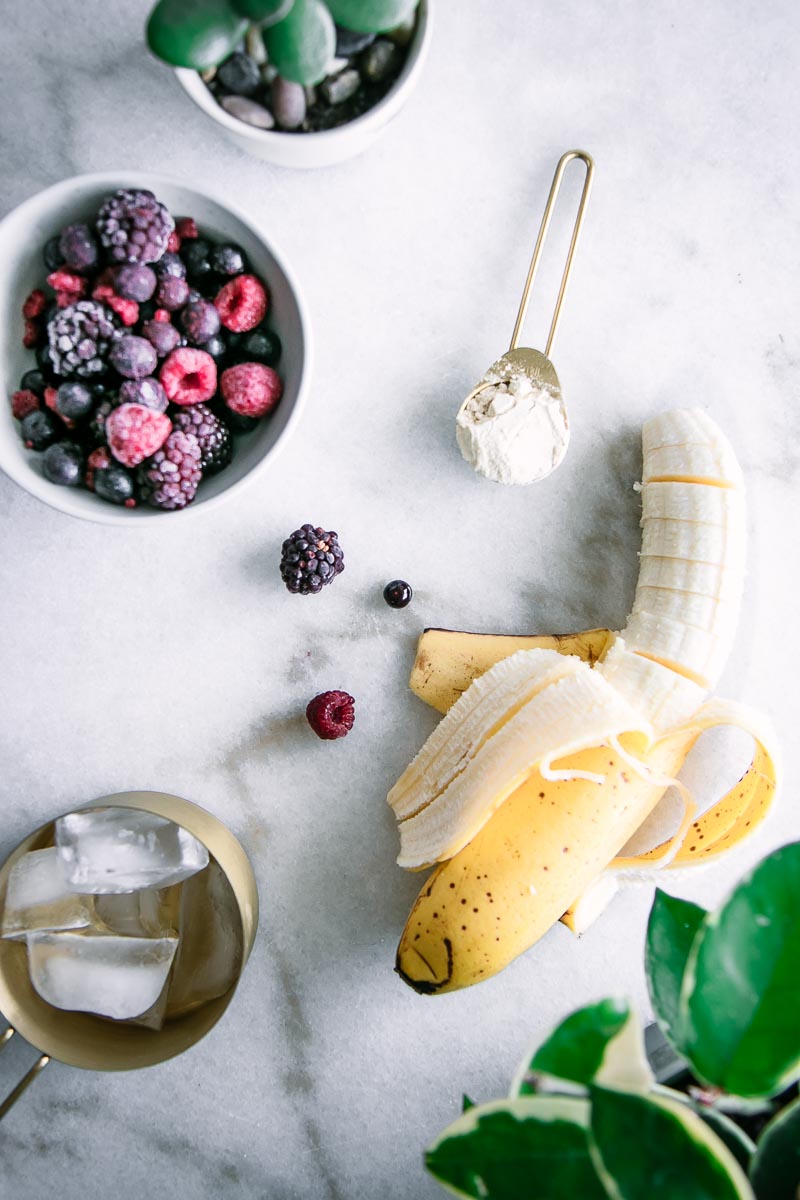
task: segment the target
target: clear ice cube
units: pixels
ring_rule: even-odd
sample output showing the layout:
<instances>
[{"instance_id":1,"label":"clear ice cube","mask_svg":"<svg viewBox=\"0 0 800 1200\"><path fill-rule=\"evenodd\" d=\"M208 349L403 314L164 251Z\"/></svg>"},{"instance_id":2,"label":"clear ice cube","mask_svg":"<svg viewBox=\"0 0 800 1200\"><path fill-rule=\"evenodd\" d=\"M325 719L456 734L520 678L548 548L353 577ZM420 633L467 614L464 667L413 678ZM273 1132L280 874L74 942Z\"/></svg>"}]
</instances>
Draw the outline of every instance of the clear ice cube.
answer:
<instances>
[{"instance_id":1,"label":"clear ice cube","mask_svg":"<svg viewBox=\"0 0 800 1200\"><path fill-rule=\"evenodd\" d=\"M95 923L99 932L111 932L121 935L139 937L161 937L174 933L179 924L180 884L164 889L147 888L137 892L111 893L98 894L94 899L95 911L97 919Z\"/></svg>"},{"instance_id":2,"label":"clear ice cube","mask_svg":"<svg viewBox=\"0 0 800 1200\"><path fill-rule=\"evenodd\" d=\"M88 1012L120 1020L142 1016L156 1004L166 981L178 942L177 937L157 938L137 938L120 936L60 932L29 934L27 938L29 974L34 988L45 1001L58 1009Z\"/></svg>"},{"instance_id":3,"label":"clear ice cube","mask_svg":"<svg viewBox=\"0 0 800 1200\"><path fill-rule=\"evenodd\" d=\"M174 822L140 810L112 807L72 813L56 821L56 843L66 870L68 882L77 891L93 894L121 893L147 888L164 888L183 881L208 865L208 853L204 846L186 830Z\"/></svg>"},{"instance_id":4,"label":"clear ice cube","mask_svg":"<svg viewBox=\"0 0 800 1200\"><path fill-rule=\"evenodd\" d=\"M0 937L21 940L29 932L85 928L93 921L93 898L75 894L69 885L56 847L42 850L28 852L17 861L10 872L0 927Z\"/></svg>"},{"instance_id":5,"label":"clear ice cube","mask_svg":"<svg viewBox=\"0 0 800 1200\"><path fill-rule=\"evenodd\" d=\"M243 934L240 914L232 888L221 868L213 859L204 870L182 884L181 891L180 916L180 940L168 986L167 1017L183 1015L226 993L236 981L241 969L243 950Z\"/></svg>"}]
</instances>

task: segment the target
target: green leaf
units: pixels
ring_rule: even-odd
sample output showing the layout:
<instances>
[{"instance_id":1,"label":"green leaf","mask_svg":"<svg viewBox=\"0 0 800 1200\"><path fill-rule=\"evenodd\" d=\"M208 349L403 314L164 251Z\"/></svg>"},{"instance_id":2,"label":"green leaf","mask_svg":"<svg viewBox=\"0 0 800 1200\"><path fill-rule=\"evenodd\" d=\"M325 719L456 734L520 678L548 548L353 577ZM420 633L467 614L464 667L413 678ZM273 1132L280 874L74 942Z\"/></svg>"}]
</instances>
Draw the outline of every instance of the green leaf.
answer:
<instances>
[{"instance_id":1,"label":"green leaf","mask_svg":"<svg viewBox=\"0 0 800 1200\"><path fill-rule=\"evenodd\" d=\"M592 1081L600 1068L609 1042L620 1033L630 1016L627 1002L611 998L578 1010L563 1021L521 1069L512 1088L512 1095L534 1095L537 1087L528 1079L533 1074L542 1073L585 1086Z\"/></svg>"},{"instance_id":2,"label":"green leaf","mask_svg":"<svg viewBox=\"0 0 800 1200\"><path fill-rule=\"evenodd\" d=\"M706 913L702 907L656 889L647 928L645 963L650 998L657 1018L664 1032L678 1049L682 1049L682 1040L679 1025L679 998L687 960L698 929Z\"/></svg>"},{"instance_id":3,"label":"green leaf","mask_svg":"<svg viewBox=\"0 0 800 1200\"><path fill-rule=\"evenodd\" d=\"M470 1097L463 1093L462 1098L462 1113L465 1113L476 1106L474 1101Z\"/></svg>"},{"instance_id":4,"label":"green leaf","mask_svg":"<svg viewBox=\"0 0 800 1200\"><path fill-rule=\"evenodd\" d=\"M566 1197L579 1197L583 1200L608 1200L607 1193L599 1181L589 1153L588 1140L588 1102L575 1098L539 1096L493 1103L473 1108L449 1127L425 1154L426 1168L454 1194L482 1200L520 1200L522 1186L526 1200L562 1200Z\"/></svg>"},{"instance_id":5,"label":"green leaf","mask_svg":"<svg viewBox=\"0 0 800 1200\"><path fill-rule=\"evenodd\" d=\"M752 1200L752 1194L745 1175L726 1147L688 1106L661 1096L626 1093L592 1086L591 1091L591 1130L598 1169L610 1192L621 1200L721 1200Z\"/></svg>"},{"instance_id":6,"label":"green leaf","mask_svg":"<svg viewBox=\"0 0 800 1200\"><path fill-rule=\"evenodd\" d=\"M751 1181L758 1200L796 1200L800 1193L800 1100L796 1100L772 1119L763 1131L751 1168Z\"/></svg>"},{"instance_id":7,"label":"green leaf","mask_svg":"<svg viewBox=\"0 0 800 1200\"><path fill-rule=\"evenodd\" d=\"M283 77L307 86L315 84L325 77L335 52L336 34L332 17L326 5L320 0L296 0L286 18L265 30L265 38L269 59Z\"/></svg>"},{"instance_id":8,"label":"green leaf","mask_svg":"<svg viewBox=\"0 0 800 1200\"><path fill-rule=\"evenodd\" d=\"M202 70L217 64L230 54L247 29L247 21L234 11L227 0L159 0L151 13L146 26L146 36L149 47L154 54L171 65Z\"/></svg>"},{"instance_id":9,"label":"green leaf","mask_svg":"<svg viewBox=\"0 0 800 1200\"><path fill-rule=\"evenodd\" d=\"M749 1170L750 1163L756 1148L753 1142L735 1121L722 1112L712 1107L704 1106L691 1102L690 1106L697 1115L708 1125L724 1144L745 1172Z\"/></svg>"},{"instance_id":10,"label":"green leaf","mask_svg":"<svg viewBox=\"0 0 800 1200\"><path fill-rule=\"evenodd\" d=\"M349 30L366 33L387 31L393 29L407 20L416 8L419 0L328 0L328 6L337 24Z\"/></svg>"},{"instance_id":11,"label":"green leaf","mask_svg":"<svg viewBox=\"0 0 800 1200\"><path fill-rule=\"evenodd\" d=\"M768 856L742 881L722 907L705 918L694 942L684 976L680 1001L683 1012L684 1051L700 1079L725 1091L745 1097L775 1095L800 1075L800 1022L796 1019L800 997L800 843L791 844Z\"/></svg>"},{"instance_id":12,"label":"green leaf","mask_svg":"<svg viewBox=\"0 0 800 1200\"><path fill-rule=\"evenodd\" d=\"M293 0L230 0L232 7L241 15L254 22L268 21L275 18L276 14L287 16Z\"/></svg>"}]
</instances>

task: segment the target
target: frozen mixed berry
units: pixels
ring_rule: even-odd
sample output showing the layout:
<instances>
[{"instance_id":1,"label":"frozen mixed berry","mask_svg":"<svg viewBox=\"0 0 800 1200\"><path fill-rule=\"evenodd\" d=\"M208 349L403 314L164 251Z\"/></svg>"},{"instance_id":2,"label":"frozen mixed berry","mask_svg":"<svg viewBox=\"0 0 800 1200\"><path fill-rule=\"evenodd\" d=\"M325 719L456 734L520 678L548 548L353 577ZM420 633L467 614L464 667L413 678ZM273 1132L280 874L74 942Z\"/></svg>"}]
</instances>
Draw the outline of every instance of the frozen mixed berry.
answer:
<instances>
[{"instance_id":1,"label":"frozen mixed berry","mask_svg":"<svg viewBox=\"0 0 800 1200\"><path fill-rule=\"evenodd\" d=\"M97 447L91 451L87 458L84 479L85 484L88 490L94 490L95 472L100 470L104 470L111 466L114 461L107 446L103 445Z\"/></svg>"},{"instance_id":2,"label":"frozen mixed berry","mask_svg":"<svg viewBox=\"0 0 800 1200\"><path fill-rule=\"evenodd\" d=\"M215 474L231 463L233 449L230 430L227 424L205 404L198 404L185 408L174 415L174 427L197 438L201 452L200 466L205 477Z\"/></svg>"},{"instance_id":3,"label":"frozen mixed berry","mask_svg":"<svg viewBox=\"0 0 800 1200\"><path fill-rule=\"evenodd\" d=\"M228 353L228 345L224 337L219 333L207 340L203 345L203 349L208 353L219 363Z\"/></svg>"},{"instance_id":4,"label":"frozen mixed berry","mask_svg":"<svg viewBox=\"0 0 800 1200\"><path fill-rule=\"evenodd\" d=\"M25 319L35 319L39 317L44 313L47 304L45 293L40 289L34 289L28 296L24 302L22 308L22 314Z\"/></svg>"},{"instance_id":5,"label":"frozen mixed berry","mask_svg":"<svg viewBox=\"0 0 800 1200\"><path fill-rule=\"evenodd\" d=\"M30 390L34 392L39 396L43 394L46 383L43 373L37 369L32 369L25 372L21 378L20 383L20 390Z\"/></svg>"},{"instance_id":6,"label":"frozen mixed berry","mask_svg":"<svg viewBox=\"0 0 800 1200\"><path fill-rule=\"evenodd\" d=\"M64 308L48 322L48 332L51 362L54 371L63 377L78 376L85 378L103 373L106 369L106 358L118 331L110 311L101 304L93 300L80 300L75 304Z\"/></svg>"},{"instance_id":7,"label":"frozen mixed berry","mask_svg":"<svg viewBox=\"0 0 800 1200\"><path fill-rule=\"evenodd\" d=\"M323 740L333 740L346 736L353 727L355 717L353 697L341 690L332 690L317 695L307 704L306 715L309 725L317 736Z\"/></svg>"},{"instance_id":8,"label":"frozen mixed berry","mask_svg":"<svg viewBox=\"0 0 800 1200\"><path fill-rule=\"evenodd\" d=\"M109 361L119 374L125 378L137 380L151 375L156 369L158 360L157 353L151 342L145 338L126 333L115 342L110 352Z\"/></svg>"},{"instance_id":9,"label":"frozen mixed berry","mask_svg":"<svg viewBox=\"0 0 800 1200\"><path fill-rule=\"evenodd\" d=\"M168 405L168 399L163 387L155 377L148 377L140 380L126 380L120 387L118 400L120 404L129 403L139 404L159 412L166 412Z\"/></svg>"},{"instance_id":10,"label":"frozen mixed berry","mask_svg":"<svg viewBox=\"0 0 800 1200\"><path fill-rule=\"evenodd\" d=\"M155 273L159 279L169 275L179 278L186 278L186 267L181 257L176 253L167 251L162 257L154 266Z\"/></svg>"},{"instance_id":11,"label":"frozen mixed berry","mask_svg":"<svg viewBox=\"0 0 800 1200\"><path fill-rule=\"evenodd\" d=\"M194 218L190 217L186 217L179 219L176 223L176 232L182 241L186 239L194 239L198 238L198 229Z\"/></svg>"},{"instance_id":12,"label":"frozen mixed berry","mask_svg":"<svg viewBox=\"0 0 800 1200\"><path fill-rule=\"evenodd\" d=\"M154 347L159 357L165 357L180 344L181 336L178 330L169 322L162 321L154 318L145 322L142 326L142 333Z\"/></svg>"},{"instance_id":13,"label":"frozen mixed berry","mask_svg":"<svg viewBox=\"0 0 800 1200\"><path fill-rule=\"evenodd\" d=\"M64 259L60 249L60 235L55 235L46 242L43 249L43 259L47 271L51 272L57 269L63 264Z\"/></svg>"},{"instance_id":14,"label":"frozen mixed berry","mask_svg":"<svg viewBox=\"0 0 800 1200\"><path fill-rule=\"evenodd\" d=\"M86 384L76 381L68 381L59 385L55 395L54 408L61 416L73 422L82 420L92 411L95 401L92 391Z\"/></svg>"},{"instance_id":15,"label":"frozen mixed berry","mask_svg":"<svg viewBox=\"0 0 800 1200\"><path fill-rule=\"evenodd\" d=\"M199 297L190 300L183 309L178 319L180 326L183 330L189 342L195 345L203 345L211 338L217 335L220 329L220 318L216 307L208 300Z\"/></svg>"},{"instance_id":16,"label":"frozen mixed berry","mask_svg":"<svg viewBox=\"0 0 800 1200\"><path fill-rule=\"evenodd\" d=\"M29 413L40 409L40 397L33 391L29 389L21 389L16 391L12 394L11 403L12 414L16 420L22 421Z\"/></svg>"},{"instance_id":17,"label":"frozen mixed berry","mask_svg":"<svg viewBox=\"0 0 800 1200\"><path fill-rule=\"evenodd\" d=\"M225 420L234 432L243 433L249 433L256 429L259 425L259 419L241 415L228 408L224 409Z\"/></svg>"},{"instance_id":18,"label":"frozen mixed berry","mask_svg":"<svg viewBox=\"0 0 800 1200\"><path fill-rule=\"evenodd\" d=\"M181 249L181 258L185 266L185 273L191 281L197 283L210 278L212 274L210 262L211 245L206 239L198 238L182 243Z\"/></svg>"},{"instance_id":19,"label":"frozen mixed berry","mask_svg":"<svg viewBox=\"0 0 800 1200\"><path fill-rule=\"evenodd\" d=\"M46 479L55 484L62 486L76 487L81 483L83 474L83 451L76 443L64 441L49 446L45 451L42 458L42 470Z\"/></svg>"},{"instance_id":20,"label":"frozen mixed berry","mask_svg":"<svg viewBox=\"0 0 800 1200\"><path fill-rule=\"evenodd\" d=\"M106 440L106 421L115 407L114 401L108 398L99 401L88 423L87 433L90 443L94 446L102 445Z\"/></svg>"},{"instance_id":21,"label":"frozen mixed berry","mask_svg":"<svg viewBox=\"0 0 800 1200\"><path fill-rule=\"evenodd\" d=\"M151 267L141 264L129 264L116 268L113 274L113 287L117 295L125 299L141 302L146 302L152 297L156 289L157 279L155 272Z\"/></svg>"},{"instance_id":22,"label":"frozen mixed berry","mask_svg":"<svg viewBox=\"0 0 800 1200\"><path fill-rule=\"evenodd\" d=\"M174 227L174 221L165 206L158 201L151 191L141 189L120 189L106 200L100 209L97 220L97 230L109 260L115 263L150 263L158 261L166 250L168 239Z\"/></svg>"},{"instance_id":23,"label":"frozen mixed berry","mask_svg":"<svg viewBox=\"0 0 800 1200\"><path fill-rule=\"evenodd\" d=\"M129 507L134 507L136 503L134 475L118 463L111 463L110 465L96 468L94 475L94 489L97 495L103 499L112 503Z\"/></svg>"},{"instance_id":24,"label":"frozen mixed berry","mask_svg":"<svg viewBox=\"0 0 800 1200\"><path fill-rule=\"evenodd\" d=\"M208 353L203 350L186 347L180 347L170 353L161 366L159 377L169 399L174 403L180 405L190 405L207 401L214 396L217 386L217 369L215 361Z\"/></svg>"},{"instance_id":25,"label":"frozen mixed berry","mask_svg":"<svg viewBox=\"0 0 800 1200\"><path fill-rule=\"evenodd\" d=\"M383 595L386 602L391 608L400 609L406 607L411 601L413 593L412 589L408 583L398 579L387 583L383 590Z\"/></svg>"},{"instance_id":26,"label":"frozen mixed berry","mask_svg":"<svg viewBox=\"0 0 800 1200\"><path fill-rule=\"evenodd\" d=\"M261 76L259 66L249 54L238 51L229 56L219 67L216 74L216 79L227 91L236 95L245 96L251 95L258 91L261 85Z\"/></svg>"},{"instance_id":27,"label":"frozen mixed berry","mask_svg":"<svg viewBox=\"0 0 800 1200\"><path fill-rule=\"evenodd\" d=\"M64 263L73 270L81 272L89 272L95 268L99 259L99 249L96 241L88 226L83 223L68 225L62 232L59 239L59 252Z\"/></svg>"},{"instance_id":28,"label":"frozen mixed berry","mask_svg":"<svg viewBox=\"0 0 800 1200\"><path fill-rule=\"evenodd\" d=\"M200 444L195 436L176 429L169 436L161 449L147 462L140 466L137 477L142 497L150 506L166 510L182 509L193 500L202 477Z\"/></svg>"},{"instance_id":29,"label":"frozen mixed berry","mask_svg":"<svg viewBox=\"0 0 800 1200\"><path fill-rule=\"evenodd\" d=\"M239 246L232 243L218 244L212 247L209 258L210 264L213 272L220 276L231 277L241 274L247 270L247 262L243 250Z\"/></svg>"},{"instance_id":30,"label":"frozen mixed berry","mask_svg":"<svg viewBox=\"0 0 800 1200\"><path fill-rule=\"evenodd\" d=\"M20 433L23 441L27 448L37 451L42 451L59 440L63 436L64 426L48 410L33 410L21 420Z\"/></svg>"},{"instance_id":31,"label":"frozen mixed berry","mask_svg":"<svg viewBox=\"0 0 800 1200\"><path fill-rule=\"evenodd\" d=\"M266 314L268 306L268 299L266 291L260 280L254 275L245 274L236 276L223 286L215 298L215 304L219 312L222 323L228 329L239 332L249 331L260 324Z\"/></svg>"},{"instance_id":32,"label":"frozen mixed berry","mask_svg":"<svg viewBox=\"0 0 800 1200\"><path fill-rule=\"evenodd\" d=\"M157 452L165 442L172 428L172 423L167 416L141 405L127 403L113 409L106 420L105 429L109 447L115 458L125 466L134 467Z\"/></svg>"},{"instance_id":33,"label":"frozen mixed berry","mask_svg":"<svg viewBox=\"0 0 800 1200\"><path fill-rule=\"evenodd\" d=\"M273 331L263 328L259 328L245 334L236 346L234 353L235 358L240 361L248 361L261 362L269 366L275 366L279 359L282 351L280 339Z\"/></svg>"},{"instance_id":34,"label":"frozen mixed berry","mask_svg":"<svg viewBox=\"0 0 800 1200\"><path fill-rule=\"evenodd\" d=\"M231 410L245 416L259 418L271 412L276 406L282 394L282 382L275 370L262 363L244 362L225 369L221 377L221 391L226 404Z\"/></svg>"},{"instance_id":35,"label":"frozen mixed berry","mask_svg":"<svg viewBox=\"0 0 800 1200\"><path fill-rule=\"evenodd\" d=\"M25 348L32 349L38 346L43 341L43 331L40 323L34 319L24 318L24 328L22 341Z\"/></svg>"},{"instance_id":36,"label":"frozen mixed berry","mask_svg":"<svg viewBox=\"0 0 800 1200\"><path fill-rule=\"evenodd\" d=\"M159 280L155 295L156 301L161 308L171 313L179 310L188 302L190 289L185 278L169 274L164 276Z\"/></svg>"},{"instance_id":37,"label":"frozen mixed berry","mask_svg":"<svg viewBox=\"0 0 800 1200\"><path fill-rule=\"evenodd\" d=\"M292 594L316 594L345 569L343 555L336 532L325 530L307 523L294 532L283 542L280 568L281 576L287 588Z\"/></svg>"}]
</instances>

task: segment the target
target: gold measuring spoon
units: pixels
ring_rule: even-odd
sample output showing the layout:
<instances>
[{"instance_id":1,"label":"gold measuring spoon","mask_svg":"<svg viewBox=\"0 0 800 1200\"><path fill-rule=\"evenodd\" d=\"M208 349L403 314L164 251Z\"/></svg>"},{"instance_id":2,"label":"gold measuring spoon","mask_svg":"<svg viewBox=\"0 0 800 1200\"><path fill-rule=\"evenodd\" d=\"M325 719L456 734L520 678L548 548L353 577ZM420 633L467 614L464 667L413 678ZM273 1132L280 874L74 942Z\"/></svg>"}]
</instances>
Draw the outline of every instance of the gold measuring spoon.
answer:
<instances>
[{"instance_id":1,"label":"gold measuring spoon","mask_svg":"<svg viewBox=\"0 0 800 1200\"><path fill-rule=\"evenodd\" d=\"M566 151L558 162L540 227L519 308L509 350L493 364L463 402L456 417L456 437L463 456L479 473L496 482L526 484L546 477L562 462L569 441L569 424L558 378L550 356L593 181L594 167L592 158L581 150ZM542 251L566 167L573 159L580 159L586 166L585 180L544 353L518 345Z\"/></svg>"}]
</instances>

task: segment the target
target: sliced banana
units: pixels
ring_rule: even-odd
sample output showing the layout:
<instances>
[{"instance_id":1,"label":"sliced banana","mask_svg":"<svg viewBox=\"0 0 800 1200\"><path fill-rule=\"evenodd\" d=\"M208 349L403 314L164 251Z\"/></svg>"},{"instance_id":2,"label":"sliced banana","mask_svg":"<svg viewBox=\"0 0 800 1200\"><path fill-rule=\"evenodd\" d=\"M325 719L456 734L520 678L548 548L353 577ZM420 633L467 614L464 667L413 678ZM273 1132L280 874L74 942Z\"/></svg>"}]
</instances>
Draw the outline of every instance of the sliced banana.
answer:
<instances>
[{"instance_id":1,"label":"sliced banana","mask_svg":"<svg viewBox=\"0 0 800 1200\"><path fill-rule=\"evenodd\" d=\"M706 689L698 683L651 659L643 657L629 648L624 638L619 636L608 651L602 663L595 668L629 703L643 707L659 736L668 730L687 721L703 702L707 694Z\"/></svg>"},{"instance_id":2,"label":"sliced banana","mask_svg":"<svg viewBox=\"0 0 800 1200\"><path fill-rule=\"evenodd\" d=\"M644 484L642 490L642 523L649 519L672 519L691 523L698 522L729 528L742 523L744 518L744 499L740 490L699 483L679 482L653 482Z\"/></svg>"}]
</instances>

